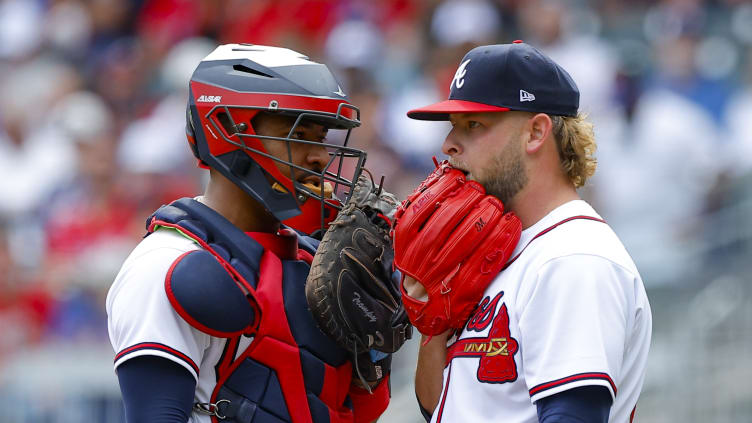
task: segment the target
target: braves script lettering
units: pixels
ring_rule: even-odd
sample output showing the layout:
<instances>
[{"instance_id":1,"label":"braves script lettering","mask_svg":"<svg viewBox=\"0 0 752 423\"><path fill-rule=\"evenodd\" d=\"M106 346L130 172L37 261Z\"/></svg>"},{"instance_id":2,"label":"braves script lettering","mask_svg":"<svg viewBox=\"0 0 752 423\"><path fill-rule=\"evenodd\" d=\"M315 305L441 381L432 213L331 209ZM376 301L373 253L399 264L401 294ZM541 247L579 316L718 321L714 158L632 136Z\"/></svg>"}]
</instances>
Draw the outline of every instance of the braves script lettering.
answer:
<instances>
[{"instance_id":1,"label":"braves script lettering","mask_svg":"<svg viewBox=\"0 0 752 423\"><path fill-rule=\"evenodd\" d=\"M495 311L499 301L503 294L503 291L499 293L492 299L488 296L483 299L478 306L474 315L469 320L467 324L467 331L473 331L480 332L487 328L493 319Z\"/></svg>"}]
</instances>

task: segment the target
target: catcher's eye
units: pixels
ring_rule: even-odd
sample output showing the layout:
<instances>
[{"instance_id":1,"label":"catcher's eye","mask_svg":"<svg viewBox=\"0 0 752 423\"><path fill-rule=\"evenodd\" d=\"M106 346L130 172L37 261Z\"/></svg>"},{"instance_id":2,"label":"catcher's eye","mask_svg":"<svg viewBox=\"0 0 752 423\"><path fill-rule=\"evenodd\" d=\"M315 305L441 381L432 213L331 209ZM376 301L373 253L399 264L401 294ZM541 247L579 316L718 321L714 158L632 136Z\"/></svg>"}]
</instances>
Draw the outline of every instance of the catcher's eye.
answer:
<instances>
[{"instance_id":1,"label":"catcher's eye","mask_svg":"<svg viewBox=\"0 0 752 423\"><path fill-rule=\"evenodd\" d=\"M469 129L473 129L480 128L481 126L481 124L479 122L470 120L472 121L468 121L467 125Z\"/></svg>"}]
</instances>

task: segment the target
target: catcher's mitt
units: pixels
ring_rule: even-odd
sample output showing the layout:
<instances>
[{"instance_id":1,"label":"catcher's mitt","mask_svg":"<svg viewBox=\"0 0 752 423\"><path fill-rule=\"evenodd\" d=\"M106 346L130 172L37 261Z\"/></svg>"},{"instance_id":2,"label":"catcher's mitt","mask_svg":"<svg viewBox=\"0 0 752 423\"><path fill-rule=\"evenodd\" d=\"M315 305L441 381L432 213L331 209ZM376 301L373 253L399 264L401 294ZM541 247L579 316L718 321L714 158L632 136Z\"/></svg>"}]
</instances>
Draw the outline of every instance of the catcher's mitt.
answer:
<instances>
[{"instance_id":1,"label":"catcher's mitt","mask_svg":"<svg viewBox=\"0 0 752 423\"><path fill-rule=\"evenodd\" d=\"M444 161L400 206L396 213L393 231L396 267L403 273L419 281L428 293L428 301L419 301L406 294L401 283L402 299L411 322L424 335L437 335L451 328L461 329L480 300L485 289L501 270L516 246L521 233L521 222L512 212L504 213L503 204L496 197L485 194L485 189L478 182L466 180L464 173Z\"/></svg>"},{"instance_id":2,"label":"catcher's mitt","mask_svg":"<svg viewBox=\"0 0 752 423\"><path fill-rule=\"evenodd\" d=\"M380 189L376 191L372 182L367 176L361 175L349 200L325 233L312 262L305 289L308 305L321 330L342 347L353 353L354 372L361 378L373 382L381 379L389 369L381 369L389 363L382 355L379 359L368 360L368 350L377 350L384 353L394 353L411 335L411 327L400 300L399 281L394 278L392 267L394 253L389 235L390 223L398 203L394 196Z\"/></svg>"}]
</instances>

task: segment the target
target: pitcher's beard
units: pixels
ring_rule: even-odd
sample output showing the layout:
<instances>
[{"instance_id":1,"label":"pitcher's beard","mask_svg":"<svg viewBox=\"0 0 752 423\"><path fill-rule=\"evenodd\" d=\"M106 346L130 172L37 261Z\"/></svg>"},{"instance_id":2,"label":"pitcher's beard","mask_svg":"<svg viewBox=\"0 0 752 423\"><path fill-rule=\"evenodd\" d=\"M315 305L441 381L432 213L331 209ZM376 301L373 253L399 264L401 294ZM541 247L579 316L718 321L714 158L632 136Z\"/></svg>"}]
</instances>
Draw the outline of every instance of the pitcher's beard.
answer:
<instances>
[{"instance_id":1,"label":"pitcher's beard","mask_svg":"<svg viewBox=\"0 0 752 423\"><path fill-rule=\"evenodd\" d=\"M522 154L513 143L510 143L497 154L489 165L468 174L468 179L478 181L485 189L487 194L495 196L505 205L509 204L512 198L524 188L529 180L525 170ZM450 157L449 163L453 166L469 172L469 167L463 162Z\"/></svg>"}]
</instances>

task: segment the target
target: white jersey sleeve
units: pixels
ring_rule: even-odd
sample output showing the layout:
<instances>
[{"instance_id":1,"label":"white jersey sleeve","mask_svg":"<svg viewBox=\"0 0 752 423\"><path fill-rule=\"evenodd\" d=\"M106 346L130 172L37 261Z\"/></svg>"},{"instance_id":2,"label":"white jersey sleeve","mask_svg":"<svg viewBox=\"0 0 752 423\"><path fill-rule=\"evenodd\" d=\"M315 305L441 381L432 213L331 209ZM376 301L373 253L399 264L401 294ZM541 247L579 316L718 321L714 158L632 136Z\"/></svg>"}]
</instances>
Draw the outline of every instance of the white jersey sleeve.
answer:
<instances>
[{"instance_id":1,"label":"white jersey sleeve","mask_svg":"<svg viewBox=\"0 0 752 423\"><path fill-rule=\"evenodd\" d=\"M631 317L636 295L634 288L639 279L633 272L601 256L585 254L577 254L555 258L545 263L538 269L536 282L518 296L520 307L519 322L525 377L532 401L579 386L598 385L606 387L614 398L617 394L624 351L628 328L632 326Z\"/></svg>"},{"instance_id":2,"label":"white jersey sleeve","mask_svg":"<svg viewBox=\"0 0 752 423\"><path fill-rule=\"evenodd\" d=\"M184 321L172 307L165 292L165 278L173 262L184 253L198 248L194 243L172 231L157 231L143 240L126 260L109 291L106 304L108 319L108 329L111 342L116 353L115 368L127 360L135 357L147 355L162 357L175 362L184 367L197 379L202 357L210 342L210 336L199 331Z\"/></svg>"}]
</instances>

